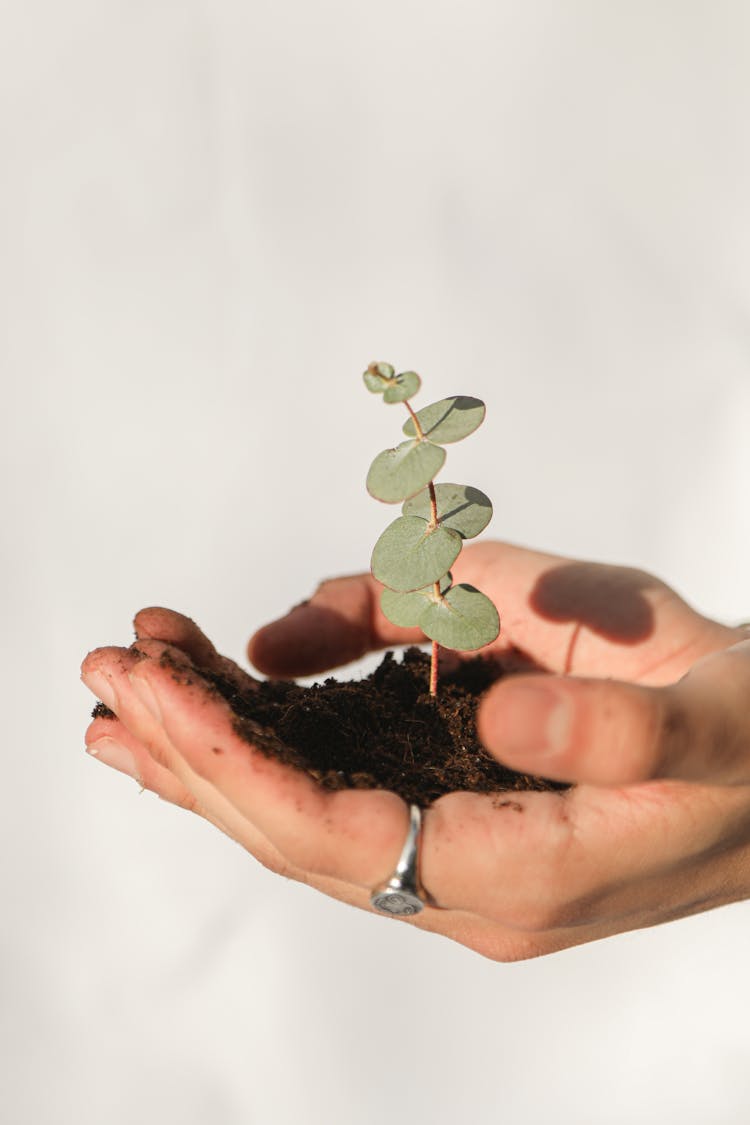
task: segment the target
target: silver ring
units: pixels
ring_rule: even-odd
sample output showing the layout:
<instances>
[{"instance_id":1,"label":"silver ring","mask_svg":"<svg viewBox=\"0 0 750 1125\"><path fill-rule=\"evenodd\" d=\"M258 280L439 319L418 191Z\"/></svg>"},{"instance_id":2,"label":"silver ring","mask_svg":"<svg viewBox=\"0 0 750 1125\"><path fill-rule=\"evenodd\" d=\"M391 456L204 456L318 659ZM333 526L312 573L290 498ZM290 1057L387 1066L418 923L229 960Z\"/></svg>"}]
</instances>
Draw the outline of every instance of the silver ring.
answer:
<instances>
[{"instance_id":1,"label":"silver ring","mask_svg":"<svg viewBox=\"0 0 750 1125\"><path fill-rule=\"evenodd\" d=\"M409 828L406 840L393 875L387 882L373 891L370 898L371 905L378 911L395 916L409 916L421 912L425 905L422 888L419 882L418 867L421 824L421 812L418 806L411 804Z\"/></svg>"}]
</instances>

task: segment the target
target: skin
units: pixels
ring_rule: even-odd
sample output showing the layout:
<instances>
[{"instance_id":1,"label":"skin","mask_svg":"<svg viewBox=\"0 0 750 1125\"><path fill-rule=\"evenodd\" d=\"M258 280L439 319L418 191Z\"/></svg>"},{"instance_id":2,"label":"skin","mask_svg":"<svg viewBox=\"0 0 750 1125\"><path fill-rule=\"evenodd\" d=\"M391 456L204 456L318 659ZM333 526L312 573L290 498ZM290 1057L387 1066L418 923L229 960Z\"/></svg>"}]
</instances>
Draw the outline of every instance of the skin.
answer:
<instances>
[{"instance_id":1,"label":"skin","mask_svg":"<svg viewBox=\"0 0 750 1125\"><path fill-rule=\"evenodd\" d=\"M477 720L481 739L492 754L514 768L577 783L568 791L516 794L510 805L470 792L445 795L424 813L420 874L433 906L401 923L445 935L494 960L514 962L626 931L665 922L750 897L750 641L747 633L701 617L660 580L637 570L568 560L492 541L464 549L453 576L483 590L499 606L503 630L487 651L511 656L526 670L497 684L484 695ZM269 869L369 911L369 891L392 874L406 834L409 810L399 796L385 791L322 792L309 777L268 759L233 733L229 706L207 690L199 670L220 671L245 685L256 681L219 653L191 620L167 609L149 608L136 615L136 646L94 649L83 662L82 680L117 716L93 720L85 735L89 751L165 799L199 814L236 840ZM379 585L366 574L325 581L310 600L253 635L248 650L252 663L268 676L288 678L327 671L377 649L424 640L419 631L396 628L378 610Z\"/></svg>"}]
</instances>

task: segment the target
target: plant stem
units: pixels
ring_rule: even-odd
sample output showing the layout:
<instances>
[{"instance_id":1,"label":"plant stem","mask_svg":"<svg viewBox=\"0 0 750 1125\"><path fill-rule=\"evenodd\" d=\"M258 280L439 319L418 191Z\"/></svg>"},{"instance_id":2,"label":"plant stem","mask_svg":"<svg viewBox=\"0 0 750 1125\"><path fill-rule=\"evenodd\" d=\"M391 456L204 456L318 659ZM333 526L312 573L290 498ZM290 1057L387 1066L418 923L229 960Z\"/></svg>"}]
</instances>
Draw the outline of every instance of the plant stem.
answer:
<instances>
[{"instance_id":1,"label":"plant stem","mask_svg":"<svg viewBox=\"0 0 750 1125\"><path fill-rule=\"evenodd\" d=\"M434 528L438 526L439 522L437 507L436 494L434 483L430 481L428 486L429 492L431 511L431 516L430 527Z\"/></svg>"},{"instance_id":2,"label":"plant stem","mask_svg":"<svg viewBox=\"0 0 750 1125\"><path fill-rule=\"evenodd\" d=\"M438 641L432 641L432 651L430 675L430 695L437 699L438 668L439 650Z\"/></svg>"},{"instance_id":3,"label":"plant stem","mask_svg":"<svg viewBox=\"0 0 750 1125\"><path fill-rule=\"evenodd\" d=\"M419 440L424 440L425 436L416 414L408 401L404 401L404 404L410 415L415 428L416 435Z\"/></svg>"},{"instance_id":4,"label":"plant stem","mask_svg":"<svg viewBox=\"0 0 750 1125\"><path fill-rule=\"evenodd\" d=\"M439 647L438 642L433 640L432 645L430 675L430 695L437 699L438 672L439 656ZM441 599L440 582L436 581L434 584L434 595L437 600Z\"/></svg>"},{"instance_id":5,"label":"plant stem","mask_svg":"<svg viewBox=\"0 0 750 1125\"><path fill-rule=\"evenodd\" d=\"M433 640L430 673L430 695L436 698L437 694L439 651L439 643ZM431 511L431 518L429 527L435 529L439 524L436 495L434 484L431 480L428 485ZM403 402L411 417L415 430L416 435L419 440L424 440L425 436L416 414L408 401ZM440 582L436 581L434 585L434 593L436 600L441 599Z\"/></svg>"}]
</instances>

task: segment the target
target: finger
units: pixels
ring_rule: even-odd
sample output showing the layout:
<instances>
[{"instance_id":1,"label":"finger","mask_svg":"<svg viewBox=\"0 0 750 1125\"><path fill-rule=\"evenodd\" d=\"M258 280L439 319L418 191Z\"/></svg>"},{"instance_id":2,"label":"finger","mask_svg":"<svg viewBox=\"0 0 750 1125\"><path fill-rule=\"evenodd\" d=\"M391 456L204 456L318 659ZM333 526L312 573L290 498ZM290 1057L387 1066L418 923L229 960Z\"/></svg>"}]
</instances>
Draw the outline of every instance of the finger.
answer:
<instances>
[{"instance_id":1,"label":"finger","mask_svg":"<svg viewBox=\"0 0 750 1125\"><path fill-rule=\"evenodd\" d=\"M175 611L159 607L149 607L139 611L135 616L134 625L137 641L151 639L162 641L186 653L197 667L227 680L241 690L256 681L233 661L217 652L213 644L192 619Z\"/></svg>"},{"instance_id":2,"label":"finger","mask_svg":"<svg viewBox=\"0 0 750 1125\"><path fill-rule=\"evenodd\" d=\"M452 571L455 582L474 584L496 603L501 619L500 637L487 651L522 650L539 665L553 671L597 675L604 666L610 674L662 684L676 679L700 656L732 644L740 635L695 613L661 581L639 570L570 560L499 542L470 545L462 552ZM357 659L369 651L425 640L419 629L401 629L391 624L380 609L381 586L368 573L325 581L310 600L258 631L247 646L251 662L268 675L293 676L317 673Z\"/></svg>"},{"instance_id":3,"label":"finger","mask_svg":"<svg viewBox=\"0 0 750 1125\"><path fill-rule=\"evenodd\" d=\"M169 749L161 748L158 761L117 717L98 717L91 723L86 733L87 751L96 759L135 779L141 788L150 790L168 802L201 816L237 841L272 872L308 885L348 904L371 912L370 889L329 875L314 874L291 864L252 823L238 813L234 805L223 798L215 787L201 778L184 762L171 744ZM505 938L482 919L456 916L452 912L427 910L418 921L421 927L459 940L487 956L509 960L532 955L529 944L513 933ZM128 713L139 706L137 700L126 702L129 690L116 671L108 677L108 685L104 692L117 708ZM102 662L109 661L121 666L120 661L132 668L135 664L128 650L110 649L93 654L97 669L101 672ZM95 683L96 674L90 661L86 678ZM171 770L159 763L168 759L171 763ZM346 840L341 840L341 850L347 848ZM543 947L537 942L534 947L540 953ZM418 919L404 919L415 925Z\"/></svg>"},{"instance_id":4,"label":"finger","mask_svg":"<svg viewBox=\"0 0 750 1125\"><path fill-rule=\"evenodd\" d=\"M87 751L92 758L134 779L142 789L148 789L168 802L193 811L199 811L194 795L169 771L155 762L141 742L133 736L119 720L114 719L95 719L86 731L85 739Z\"/></svg>"},{"instance_id":5,"label":"finger","mask_svg":"<svg viewBox=\"0 0 750 1125\"><path fill-rule=\"evenodd\" d=\"M248 656L253 665L269 676L290 677L315 674L359 659L369 651L391 645L418 643L425 638L419 629L404 629L393 625L381 611L379 599L382 586L369 575L358 575L338 578L322 583L310 599L295 607L283 617L258 630L248 644Z\"/></svg>"},{"instance_id":6,"label":"finger","mask_svg":"<svg viewBox=\"0 0 750 1125\"><path fill-rule=\"evenodd\" d=\"M745 784L750 781L750 713L746 704L750 694L750 642L746 642L702 660L691 673L676 684L657 689L613 681L537 675L508 678L489 690L478 707L477 727L481 741L494 756L512 768L561 780L616 786L657 778L676 778Z\"/></svg>"},{"instance_id":7,"label":"finger","mask_svg":"<svg viewBox=\"0 0 750 1125\"><path fill-rule=\"evenodd\" d=\"M699 615L659 578L634 568L573 560L504 543L490 542L473 545L462 553L454 569L455 580L469 582L483 590L498 605L502 626L499 641L516 646L534 659L539 666L558 673L602 676L602 669L623 679L658 684L673 682L700 657L739 641L741 634Z\"/></svg>"},{"instance_id":8,"label":"finger","mask_svg":"<svg viewBox=\"0 0 750 1125\"><path fill-rule=\"evenodd\" d=\"M511 931L539 934L589 926L611 932L629 928L628 919L666 920L675 910L688 912L745 896L744 864L736 864L735 883L728 877L727 852L746 850L747 791L739 786L724 790L682 782L662 781L616 790L581 787L562 793L518 793L484 796L456 792L443 797L426 813L422 854L422 876L427 889L438 905L479 915ZM709 859L722 854L725 878L719 879Z\"/></svg>"},{"instance_id":9,"label":"finger","mask_svg":"<svg viewBox=\"0 0 750 1125\"><path fill-rule=\"evenodd\" d=\"M100 650L85 661L84 678L96 692L102 661L107 662L112 708L157 761L179 775L184 767L209 784L276 847L294 867L371 888L392 872L405 837L408 814L403 801L391 792L358 790L324 791L306 774L269 757L242 738L235 730L236 717L226 702L177 651L152 641L143 644L145 653L133 667L123 667L121 652Z\"/></svg>"},{"instance_id":10,"label":"finger","mask_svg":"<svg viewBox=\"0 0 750 1125\"><path fill-rule=\"evenodd\" d=\"M168 802L201 816L251 852L266 868L285 877L307 882L307 874L292 867L264 835L238 813L235 807L211 785L189 768L167 741L163 732L132 690L128 672L143 658L130 650L105 648L91 653L84 663L83 678L92 691L108 696L112 709L123 715L126 721L116 718L95 718L86 732L87 748L93 757L135 779L142 789L149 789Z\"/></svg>"},{"instance_id":11,"label":"finger","mask_svg":"<svg viewBox=\"0 0 750 1125\"><path fill-rule=\"evenodd\" d=\"M248 643L248 656L253 665L269 676L292 677L315 674L352 662L371 652L391 646L423 643L426 638L420 629L395 626L383 613L379 603L383 586L368 573L324 580L310 599L293 608L283 617L259 629ZM461 576L455 580L474 583L474 578L484 572L481 558L470 549L460 558ZM509 647L504 635L493 648L502 649Z\"/></svg>"}]
</instances>

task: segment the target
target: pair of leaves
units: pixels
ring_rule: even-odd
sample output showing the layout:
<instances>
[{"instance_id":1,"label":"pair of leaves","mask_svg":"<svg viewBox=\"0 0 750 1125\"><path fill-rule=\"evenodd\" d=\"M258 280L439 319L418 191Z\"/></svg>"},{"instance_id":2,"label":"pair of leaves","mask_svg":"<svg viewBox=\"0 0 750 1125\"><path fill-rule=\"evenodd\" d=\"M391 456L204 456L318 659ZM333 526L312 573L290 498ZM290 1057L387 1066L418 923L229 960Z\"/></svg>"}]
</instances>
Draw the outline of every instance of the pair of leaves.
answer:
<instances>
[{"instance_id":1,"label":"pair of leaves","mask_svg":"<svg viewBox=\"0 0 750 1125\"><path fill-rule=\"evenodd\" d=\"M453 396L424 408L415 415L422 433L420 437L412 418L408 419L402 430L412 439L379 454L372 463L367 478L367 490L375 498L388 503L396 503L414 496L429 484L441 469L447 455L442 446L462 439L478 428L485 416L485 406L480 400L464 396Z\"/></svg>"},{"instance_id":2,"label":"pair of leaves","mask_svg":"<svg viewBox=\"0 0 750 1125\"><path fill-rule=\"evenodd\" d=\"M418 374L412 371L403 372L397 375L392 365L380 362L371 364L363 375L363 379L369 391L383 395L384 402L389 403L404 402L419 391L421 384L421 380Z\"/></svg>"},{"instance_id":3,"label":"pair of leaves","mask_svg":"<svg viewBox=\"0 0 750 1125\"><path fill-rule=\"evenodd\" d=\"M463 539L475 537L484 529L492 515L492 507L488 497L478 489L456 484L439 484L435 488L439 524L432 526L429 490L425 489L404 503L401 516L390 524L379 537L372 554L371 566L374 576L391 590L403 592L415 591L442 578L453 564L461 549Z\"/></svg>"},{"instance_id":4,"label":"pair of leaves","mask_svg":"<svg viewBox=\"0 0 750 1125\"><path fill-rule=\"evenodd\" d=\"M430 603L434 601L434 583L415 591L407 592L399 592L386 588L381 592L381 607L387 618L395 625L407 628L418 627L422 616ZM452 587L452 576L449 571L440 580L439 584L440 594L444 594Z\"/></svg>"},{"instance_id":5,"label":"pair of leaves","mask_svg":"<svg viewBox=\"0 0 750 1125\"><path fill-rule=\"evenodd\" d=\"M381 594L381 606L384 613L394 624L405 627L419 627L426 636L446 648L473 652L497 639L500 628L499 616L493 602L477 589L467 584L451 585L451 577L448 573L440 583L440 596L436 595L432 586L408 593L399 593L386 589Z\"/></svg>"}]
</instances>

